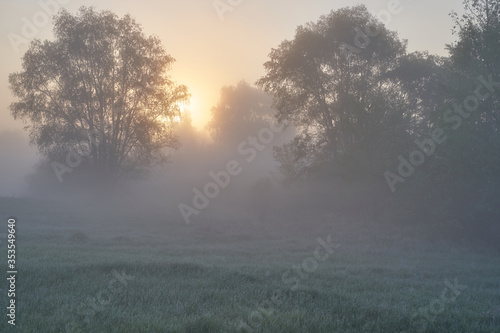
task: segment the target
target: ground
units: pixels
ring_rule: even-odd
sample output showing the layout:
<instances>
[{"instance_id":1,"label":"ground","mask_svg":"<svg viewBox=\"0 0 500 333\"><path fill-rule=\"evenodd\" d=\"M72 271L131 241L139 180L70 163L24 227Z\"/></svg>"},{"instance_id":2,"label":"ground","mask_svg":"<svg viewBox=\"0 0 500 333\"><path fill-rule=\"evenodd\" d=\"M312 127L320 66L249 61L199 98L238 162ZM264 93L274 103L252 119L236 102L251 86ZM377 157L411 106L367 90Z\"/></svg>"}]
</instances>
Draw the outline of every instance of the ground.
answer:
<instances>
[{"instance_id":1,"label":"ground","mask_svg":"<svg viewBox=\"0 0 500 333\"><path fill-rule=\"evenodd\" d=\"M238 332L358 332L500 332L500 256L489 249L475 249L442 242L431 242L407 236L416 234L406 227L392 228L359 223L353 230L351 221L326 214L313 215L299 227L286 227L288 222L296 226L296 221L280 220L276 215L265 222L228 219L222 222L207 217L204 222L186 226L181 221L169 220L145 210L126 214L100 213L32 200L5 198L0 200L1 217L15 216L17 220L16 241L16 263L18 271L16 285L16 326L8 325L4 313L0 331L6 332ZM6 310L8 285L4 279L1 307ZM6 242L7 228L4 222L5 230L0 230L3 252L7 257ZM320 247L322 242L334 245Z\"/></svg>"}]
</instances>

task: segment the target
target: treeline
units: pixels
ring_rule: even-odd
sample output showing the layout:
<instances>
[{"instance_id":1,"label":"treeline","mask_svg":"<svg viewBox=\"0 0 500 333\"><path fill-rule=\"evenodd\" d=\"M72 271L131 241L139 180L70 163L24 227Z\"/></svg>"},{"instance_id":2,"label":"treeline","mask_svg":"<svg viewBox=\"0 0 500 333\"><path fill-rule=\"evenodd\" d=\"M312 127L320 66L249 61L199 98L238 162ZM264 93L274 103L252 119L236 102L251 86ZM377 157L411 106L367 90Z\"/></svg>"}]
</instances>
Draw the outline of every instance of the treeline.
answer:
<instances>
[{"instance_id":1,"label":"treeline","mask_svg":"<svg viewBox=\"0 0 500 333\"><path fill-rule=\"evenodd\" d=\"M429 227L436 235L495 243L500 235L500 59L500 0L465 0L465 15L452 14L456 41L446 46L450 54L446 58L424 52L408 53L406 43L363 6L342 8L298 28L293 39L284 41L270 53L263 76L254 87L244 82L222 89L219 103L212 108L212 120L207 126L214 142L211 147L226 147L231 151L248 137L277 122L290 128L275 142L274 156L285 186L302 188L311 195L303 199L316 207L377 222L407 223ZM167 72L174 60L163 48L158 38L145 36L139 24L127 15L121 19L111 12L82 7L76 16L62 10L54 19L54 41L34 41L23 58L23 71L9 75L10 88L18 100L11 105L12 116L27 121L32 144L37 146L42 156L39 173L31 176L31 182L44 190L48 178L67 184L111 184L126 176L144 177L153 166L166 164L179 143L196 146L199 135L191 126L185 107L190 97L187 88L172 81ZM194 151L209 153L215 150L202 148ZM259 184L256 197L264 197ZM257 151L261 149L259 143L251 143Z\"/></svg>"},{"instance_id":2,"label":"treeline","mask_svg":"<svg viewBox=\"0 0 500 333\"><path fill-rule=\"evenodd\" d=\"M305 185L315 183L323 184L324 201L329 207L375 221L422 224L430 227L438 234L451 236L456 239L473 239L496 243L500 234L500 115L499 108L500 86L500 1L496 0L465 1L466 12L462 18L453 13L455 42L446 46L450 56L441 57L422 52L407 53L405 41L400 40L395 32L389 30L363 6L344 8L330 13L317 21L298 28L294 39L285 41L271 52L269 61L265 64L266 74L256 83L272 96L277 119L295 125L298 134L292 141L275 149L274 154L287 183Z\"/></svg>"}]
</instances>

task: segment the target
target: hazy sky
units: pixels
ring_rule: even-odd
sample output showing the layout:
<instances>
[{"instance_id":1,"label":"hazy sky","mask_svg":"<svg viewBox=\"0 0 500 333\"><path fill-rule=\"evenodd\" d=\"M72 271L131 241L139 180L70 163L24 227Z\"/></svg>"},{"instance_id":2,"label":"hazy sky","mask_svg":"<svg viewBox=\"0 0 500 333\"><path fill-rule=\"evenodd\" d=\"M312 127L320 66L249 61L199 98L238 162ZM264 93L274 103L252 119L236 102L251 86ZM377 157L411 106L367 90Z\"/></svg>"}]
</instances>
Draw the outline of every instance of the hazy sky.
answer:
<instances>
[{"instance_id":1,"label":"hazy sky","mask_svg":"<svg viewBox=\"0 0 500 333\"><path fill-rule=\"evenodd\" d=\"M0 0L0 22L2 57L0 64L0 130L22 128L22 123L13 121L7 108L12 100L7 81L8 74L20 69L22 53L27 49L27 45L21 45L20 52L16 53L8 38L10 32L22 36L23 18L33 23L33 16L42 11L41 3L54 1L74 13L82 5L111 10L121 16L128 12L142 25L145 32L159 36L168 52L177 60L171 74L177 82L188 86L192 95L193 124L199 128L204 126L210 115L210 108L217 102L221 86L234 84L243 79L253 84L263 73L263 65L272 47L277 47L282 40L292 38L298 25L317 20L320 16L340 7L355 5L362 2L344 0L272 0L243 0L230 11L224 12L224 20L220 19L212 0L143 0L139 1L121 0L88 1L70 0L20 0L16 1ZM461 12L462 0L423 0L417 1L401 0L402 12L392 17L389 28L398 31L401 38L409 39L409 50L428 50L432 53L445 54L444 45L452 41L450 11L454 9ZM387 8L391 0L371 0L363 2L373 13ZM51 22L39 27L35 38L47 39L51 37ZM43 24L43 15L37 15L40 19ZM223 4L229 0L221 0Z\"/></svg>"}]
</instances>

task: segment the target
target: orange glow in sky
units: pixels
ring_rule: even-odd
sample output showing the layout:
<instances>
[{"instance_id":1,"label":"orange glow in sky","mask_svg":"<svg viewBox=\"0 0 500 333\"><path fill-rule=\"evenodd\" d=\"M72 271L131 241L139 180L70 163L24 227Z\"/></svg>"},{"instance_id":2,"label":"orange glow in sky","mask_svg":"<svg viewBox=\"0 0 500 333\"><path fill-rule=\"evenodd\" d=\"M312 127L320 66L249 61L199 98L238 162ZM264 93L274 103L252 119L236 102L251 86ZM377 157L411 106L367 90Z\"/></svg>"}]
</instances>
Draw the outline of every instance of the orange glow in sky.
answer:
<instances>
[{"instance_id":1,"label":"orange glow in sky","mask_svg":"<svg viewBox=\"0 0 500 333\"><path fill-rule=\"evenodd\" d=\"M61 7L75 14L80 6L93 6L98 10L109 10L120 16L130 14L142 27L145 34L159 36L166 50L176 61L172 66L170 74L174 81L187 86L192 96L190 109L194 126L202 130L211 117L210 109L218 102L221 87L235 84L242 80L252 84L264 74L263 64L268 60L268 54L284 40L293 38L296 28L309 22L318 20L320 16L342 7L354 5L352 0L321 0L297 1L281 0L271 1L257 0L240 2L221 14L215 9L213 0L144 0L140 2L129 0L53 0ZM401 38L409 40L409 51L419 50L446 55L444 45L452 41L452 21L448 18L450 11L462 9L462 0L423 0L419 1L399 0L404 9L390 21L388 28L397 31ZM30 21L44 10L38 0L0 1L0 34L5 37L0 40L2 59L0 67L0 131L9 129L22 131L23 124L11 118L8 106L13 100L7 81L8 74L20 70L22 56L29 44L21 45L16 52L7 37L11 33L22 35L24 20ZM52 22L48 18L46 23L41 24L27 40L40 39L52 39ZM389 0L362 1L373 14L388 7Z\"/></svg>"}]
</instances>

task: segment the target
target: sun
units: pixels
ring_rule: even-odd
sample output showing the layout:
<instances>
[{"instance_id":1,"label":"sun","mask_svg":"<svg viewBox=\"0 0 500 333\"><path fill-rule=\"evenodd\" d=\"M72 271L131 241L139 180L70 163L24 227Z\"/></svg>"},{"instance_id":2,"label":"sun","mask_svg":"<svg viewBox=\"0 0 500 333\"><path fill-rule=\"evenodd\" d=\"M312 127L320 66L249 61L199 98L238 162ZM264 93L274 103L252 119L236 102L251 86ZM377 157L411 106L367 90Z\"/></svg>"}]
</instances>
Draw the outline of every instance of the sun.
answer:
<instances>
[{"instance_id":1,"label":"sun","mask_svg":"<svg viewBox=\"0 0 500 333\"><path fill-rule=\"evenodd\" d=\"M195 92L191 91L191 96L189 102L185 104L181 105L181 113L188 112L190 113L192 125L198 129L202 129L206 124L207 120L204 113L205 109L203 101L203 95Z\"/></svg>"},{"instance_id":2,"label":"sun","mask_svg":"<svg viewBox=\"0 0 500 333\"><path fill-rule=\"evenodd\" d=\"M189 101L177 102L175 106L176 106L177 109L178 107L179 115L172 118L173 122L178 123L180 123L183 117L188 113L192 114L192 112L191 110L193 101L192 96Z\"/></svg>"},{"instance_id":3,"label":"sun","mask_svg":"<svg viewBox=\"0 0 500 333\"><path fill-rule=\"evenodd\" d=\"M182 122L182 117L189 114L192 126L199 130L204 130L208 122L210 117L210 113L209 111L211 107L210 105L213 101L211 100L209 92L210 90L203 86L199 85L192 84L189 88L190 97L188 101L184 102L178 102L176 106L180 112L180 116L174 117L172 120L177 123Z\"/></svg>"}]
</instances>

